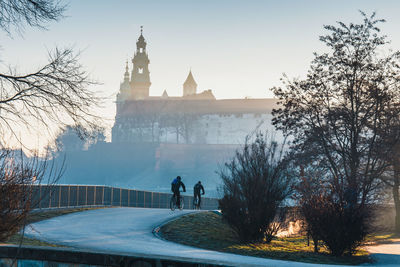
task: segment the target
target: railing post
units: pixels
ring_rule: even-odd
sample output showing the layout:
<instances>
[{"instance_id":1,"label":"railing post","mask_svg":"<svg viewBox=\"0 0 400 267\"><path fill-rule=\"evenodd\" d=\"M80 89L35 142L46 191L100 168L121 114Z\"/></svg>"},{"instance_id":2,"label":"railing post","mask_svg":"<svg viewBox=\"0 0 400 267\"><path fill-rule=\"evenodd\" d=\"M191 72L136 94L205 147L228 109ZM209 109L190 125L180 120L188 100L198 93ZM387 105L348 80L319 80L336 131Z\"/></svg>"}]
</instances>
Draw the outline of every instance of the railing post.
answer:
<instances>
[{"instance_id":1,"label":"railing post","mask_svg":"<svg viewBox=\"0 0 400 267\"><path fill-rule=\"evenodd\" d=\"M97 186L94 186L94 194L93 205L96 206L96 190Z\"/></svg>"},{"instance_id":2,"label":"railing post","mask_svg":"<svg viewBox=\"0 0 400 267\"><path fill-rule=\"evenodd\" d=\"M41 196L42 194L41 193L42 189L40 188L43 186L39 185L39 204L38 202L39 206L39 210L41 207L42 197Z\"/></svg>"},{"instance_id":3,"label":"railing post","mask_svg":"<svg viewBox=\"0 0 400 267\"><path fill-rule=\"evenodd\" d=\"M103 186L102 195L102 205L105 206L104 201L104 196L105 186Z\"/></svg>"},{"instance_id":4,"label":"railing post","mask_svg":"<svg viewBox=\"0 0 400 267\"><path fill-rule=\"evenodd\" d=\"M77 189L77 195L76 206L79 206L79 190L80 186L78 184Z\"/></svg>"},{"instance_id":5,"label":"railing post","mask_svg":"<svg viewBox=\"0 0 400 267\"><path fill-rule=\"evenodd\" d=\"M60 209L61 205L61 185L57 186L59 187L59 197L58 206Z\"/></svg>"},{"instance_id":6,"label":"railing post","mask_svg":"<svg viewBox=\"0 0 400 267\"><path fill-rule=\"evenodd\" d=\"M113 206L113 189L111 186L110 190L111 188L111 193L110 202L110 206Z\"/></svg>"},{"instance_id":7,"label":"railing post","mask_svg":"<svg viewBox=\"0 0 400 267\"><path fill-rule=\"evenodd\" d=\"M49 197L49 204L48 208L51 208L51 203L52 193L50 189L48 193Z\"/></svg>"}]
</instances>

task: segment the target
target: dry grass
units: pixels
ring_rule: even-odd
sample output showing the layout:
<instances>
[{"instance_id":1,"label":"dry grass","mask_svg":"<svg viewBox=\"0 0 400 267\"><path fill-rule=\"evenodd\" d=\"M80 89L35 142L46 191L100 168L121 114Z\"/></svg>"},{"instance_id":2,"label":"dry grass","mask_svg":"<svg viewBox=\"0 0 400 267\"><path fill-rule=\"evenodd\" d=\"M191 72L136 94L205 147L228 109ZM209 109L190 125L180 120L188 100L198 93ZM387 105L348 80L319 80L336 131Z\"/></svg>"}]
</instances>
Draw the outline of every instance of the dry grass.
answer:
<instances>
[{"instance_id":1,"label":"dry grass","mask_svg":"<svg viewBox=\"0 0 400 267\"><path fill-rule=\"evenodd\" d=\"M377 233L371 234L366 237L366 245L372 245L385 244L389 244L395 242L397 242L400 238L400 234L396 234L391 232L381 232Z\"/></svg>"},{"instance_id":2,"label":"dry grass","mask_svg":"<svg viewBox=\"0 0 400 267\"><path fill-rule=\"evenodd\" d=\"M18 233L19 234L15 234L12 236L10 238L5 244L20 245L20 244L23 246L37 246L56 247L66 247L60 245L48 243L37 239L27 238L29 237L23 236L22 244L21 241L22 235Z\"/></svg>"},{"instance_id":3,"label":"dry grass","mask_svg":"<svg viewBox=\"0 0 400 267\"><path fill-rule=\"evenodd\" d=\"M325 247L321 247L320 253L314 253L312 240L307 247L307 239L303 236L297 236L275 239L269 244L262 243L254 244L240 244L234 231L222 220L222 216L212 212L204 212L202 213L190 214L179 218L161 227L161 234L163 238L171 241L201 248L244 255L276 259L324 264L346 264L355 265L371 261L366 251L360 250L355 256L334 257L330 255Z\"/></svg>"}]
</instances>

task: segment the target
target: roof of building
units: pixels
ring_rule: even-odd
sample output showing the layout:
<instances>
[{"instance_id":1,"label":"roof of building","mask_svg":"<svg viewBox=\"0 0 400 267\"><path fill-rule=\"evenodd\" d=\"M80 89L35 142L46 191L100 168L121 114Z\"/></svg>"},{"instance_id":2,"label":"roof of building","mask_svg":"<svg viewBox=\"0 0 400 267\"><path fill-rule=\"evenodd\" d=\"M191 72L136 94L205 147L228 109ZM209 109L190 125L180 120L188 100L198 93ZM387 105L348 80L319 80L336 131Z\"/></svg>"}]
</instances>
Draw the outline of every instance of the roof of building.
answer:
<instances>
[{"instance_id":1,"label":"roof of building","mask_svg":"<svg viewBox=\"0 0 400 267\"><path fill-rule=\"evenodd\" d=\"M186 81L185 79L184 85L193 85L197 86L197 84L194 79L191 70L188 75Z\"/></svg>"},{"instance_id":2,"label":"roof of building","mask_svg":"<svg viewBox=\"0 0 400 267\"><path fill-rule=\"evenodd\" d=\"M180 97L176 97L164 99L160 97L156 98L149 98L145 100L128 101L122 108L119 116L124 117L128 117L138 115L142 115L159 113L172 115L180 113L201 115L214 114L224 115L237 114L254 114L271 113L272 109L278 108L277 99L268 98L262 99L233 99L211 100L205 100L187 99Z\"/></svg>"},{"instance_id":3,"label":"roof of building","mask_svg":"<svg viewBox=\"0 0 400 267\"><path fill-rule=\"evenodd\" d=\"M211 89L207 90L206 90L201 93L196 94L188 95L181 97L185 100L216 100L215 96L213 94Z\"/></svg>"}]
</instances>

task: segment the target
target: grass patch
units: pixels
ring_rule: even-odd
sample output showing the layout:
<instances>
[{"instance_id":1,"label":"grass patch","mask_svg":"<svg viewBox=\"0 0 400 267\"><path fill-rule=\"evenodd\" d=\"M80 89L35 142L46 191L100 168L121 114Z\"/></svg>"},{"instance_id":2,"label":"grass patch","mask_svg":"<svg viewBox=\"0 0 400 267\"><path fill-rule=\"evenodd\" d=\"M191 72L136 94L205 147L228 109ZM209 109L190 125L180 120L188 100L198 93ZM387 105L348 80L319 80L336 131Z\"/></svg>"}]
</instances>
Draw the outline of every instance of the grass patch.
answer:
<instances>
[{"instance_id":1,"label":"grass patch","mask_svg":"<svg viewBox=\"0 0 400 267\"><path fill-rule=\"evenodd\" d=\"M367 234L366 240L366 244L369 245L388 244L398 241L400 239L400 235L398 234L387 232L378 232L380 233L376 233L368 235Z\"/></svg>"},{"instance_id":2,"label":"grass patch","mask_svg":"<svg viewBox=\"0 0 400 267\"><path fill-rule=\"evenodd\" d=\"M28 215L26 225L59 216L77 212L88 210L96 209L98 208L74 208L70 209L50 210L36 211L32 212ZM20 245L37 246L61 247L66 247L57 244L53 244L36 239L29 238L23 235L22 244L21 241L22 236L20 233L16 233L7 240L4 244Z\"/></svg>"},{"instance_id":3,"label":"grass patch","mask_svg":"<svg viewBox=\"0 0 400 267\"><path fill-rule=\"evenodd\" d=\"M354 265L371 262L368 253L364 250L358 251L356 255L352 256L335 257L330 255L325 247L320 247L320 253L313 253L313 242L310 239L310 246L307 246L307 239L303 236L299 236L280 238L276 238L269 244L262 243L252 244L241 244L238 240L237 236L227 223L223 221L222 216L212 212L203 212L183 216L161 227L161 236L167 240L191 246L218 251L266 258L324 264L339 264Z\"/></svg>"},{"instance_id":4,"label":"grass patch","mask_svg":"<svg viewBox=\"0 0 400 267\"><path fill-rule=\"evenodd\" d=\"M65 247L65 246L54 244L46 242L36 239L29 238L25 236L23 237L22 244L21 241L22 235L18 233L10 237L10 239L4 244L20 245L20 243L23 246L37 246L56 247Z\"/></svg>"}]
</instances>

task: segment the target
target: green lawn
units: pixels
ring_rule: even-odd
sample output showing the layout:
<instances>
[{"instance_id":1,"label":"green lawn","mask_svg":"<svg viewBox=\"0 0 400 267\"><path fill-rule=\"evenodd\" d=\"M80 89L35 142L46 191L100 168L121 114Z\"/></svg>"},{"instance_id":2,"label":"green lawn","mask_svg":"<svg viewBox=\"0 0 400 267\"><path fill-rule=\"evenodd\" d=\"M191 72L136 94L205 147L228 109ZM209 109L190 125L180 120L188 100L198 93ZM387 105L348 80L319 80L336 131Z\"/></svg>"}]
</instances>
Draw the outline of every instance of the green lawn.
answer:
<instances>
[{"instance_id":1,"label":"green lawn","mask_svg":"<svg viewBox=\"0 0 400 267\"><path fill-rule=\"evenodd\" d=\"M327 264L346 264L355 265L372 261L365 250L360 250L355 256L338 257L334 257L328 254L327 248L321 247L320 253L314 253L312 240L307 247L307 239L303 236L298 236L274 239L270 244L259 243L257 244L240 244L234 231L230 228L228 224L222 220L222 216L212 212L202 212L183 216L161 227L161 236L167 240L201 248L252 256L314 263Z\"/></svg>"}]
</instances>

